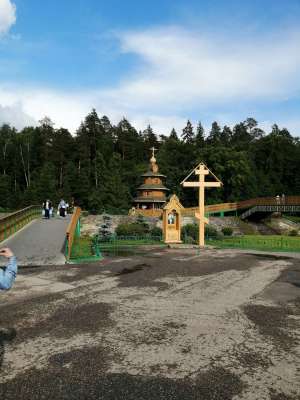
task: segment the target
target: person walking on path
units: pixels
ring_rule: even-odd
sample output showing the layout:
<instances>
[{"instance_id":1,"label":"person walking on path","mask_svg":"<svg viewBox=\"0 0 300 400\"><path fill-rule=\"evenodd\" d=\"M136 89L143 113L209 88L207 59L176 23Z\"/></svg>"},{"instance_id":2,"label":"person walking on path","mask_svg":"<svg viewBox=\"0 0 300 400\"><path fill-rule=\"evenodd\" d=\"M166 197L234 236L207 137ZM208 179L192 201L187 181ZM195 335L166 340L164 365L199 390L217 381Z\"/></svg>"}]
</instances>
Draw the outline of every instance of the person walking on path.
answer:
<instances>
[{"instance_id":1,"label":"person walking on path","mask_svg":"<svg viewBox=\"0 0 300 400\"><path fill-rule=\"evenodd\" d=\"M65 199L61 199L61 200L58 206L59 214L61 217L65 217L66 215L66 204L64 200Z\"/></svg>"},{"instance_id":2,"label":"person walking on path","mask_svg":"<svg viewBox=\"0 0 300 400\"><path fill-rule=\"evenodd\" d=\"M52 208L52 204L50 200L48 198L43 204L45 218L48 219L50 218L50 209Z\"/></svg>"},{"instance_id":3,"label":"person walking on path","mask_svg":"<svg viewBox=\"0 0 300 400\"><path fill-rule=\"evenodd\" d=\"M16 258L13 253L9 248L3 248L1 249L0 250L0 255L5 257L9 260L7 265L4 268L0 268L0 290L9 290L12 286L15 280L17 273L17 262Z\"/></svg>"}]
</instances>

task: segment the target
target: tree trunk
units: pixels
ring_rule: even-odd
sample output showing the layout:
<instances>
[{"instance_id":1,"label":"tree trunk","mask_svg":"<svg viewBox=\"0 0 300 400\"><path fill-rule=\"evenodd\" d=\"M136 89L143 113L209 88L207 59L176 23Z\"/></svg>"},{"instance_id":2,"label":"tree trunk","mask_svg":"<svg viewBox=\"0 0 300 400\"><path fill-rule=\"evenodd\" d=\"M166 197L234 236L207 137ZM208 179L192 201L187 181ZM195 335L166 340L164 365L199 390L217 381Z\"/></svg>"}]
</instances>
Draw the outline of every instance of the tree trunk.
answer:
<instances>
[{"instance_id":1,"label":"tree trunk","mask_svg":"<svg viewBox=\"0 0 300 400\"><path fill-rule=\"evenodd\" d=\"M60 188L62 188L63 184L63 166L61 162L60 172L60 176L59 183Z\"/></svg>"},{"instance_id":2,"label":"tree trunk","mask_svg":"<svg viewBox=\"0 0 300 400\"><path fill-rule=\"evenodd\" d=\"M30 186L31 182L30 165L30 144L28 141L27 146L27 170L28 182L28 186Z\"/></svg>"},{"instance_id":3,"label":"tree trunk","mask_svg":"<svg viewBox=\"0 0 300 400\"><path fill-rule=\"evenodd\" d=\"M23 167L24 175L27 189L29 186L28 176L27 176L25 163L23 153L22 145L20 143L20 153Z\"/></svg>"},{"instance_id":4,"label":"tree trunk","mask_svg":"<svg viewBox=\"0 0 300 400\"><path fill-rule=\"evenodd\" d=\"M7 143L5 143L3 149L3 161L4 159L3 164L3 175L6 175L6 159L7 147Z\"/></svg>"}]
</instances>

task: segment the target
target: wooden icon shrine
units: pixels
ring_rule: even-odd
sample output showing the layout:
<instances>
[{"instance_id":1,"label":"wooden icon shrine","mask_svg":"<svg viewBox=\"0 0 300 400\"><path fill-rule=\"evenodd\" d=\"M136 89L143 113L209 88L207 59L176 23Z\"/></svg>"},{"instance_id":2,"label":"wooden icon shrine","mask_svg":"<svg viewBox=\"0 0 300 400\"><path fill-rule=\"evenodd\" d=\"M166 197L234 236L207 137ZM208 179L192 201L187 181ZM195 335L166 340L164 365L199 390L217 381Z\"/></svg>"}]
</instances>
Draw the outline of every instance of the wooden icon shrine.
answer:
<instances>
[{"instance_id":1,"label":"wooden icon shrine","mask_svg":"<svg viewBox=\"0 0 300 400\"><path fill-rule=\"evenodd\" d=\"M164 242L169 244L172 243L181 243L181 211L184 207L181 204L177 196L176 195L172 195L168 203L164 206L163 211L163 226Z\"/></svg>"}]
</instances>

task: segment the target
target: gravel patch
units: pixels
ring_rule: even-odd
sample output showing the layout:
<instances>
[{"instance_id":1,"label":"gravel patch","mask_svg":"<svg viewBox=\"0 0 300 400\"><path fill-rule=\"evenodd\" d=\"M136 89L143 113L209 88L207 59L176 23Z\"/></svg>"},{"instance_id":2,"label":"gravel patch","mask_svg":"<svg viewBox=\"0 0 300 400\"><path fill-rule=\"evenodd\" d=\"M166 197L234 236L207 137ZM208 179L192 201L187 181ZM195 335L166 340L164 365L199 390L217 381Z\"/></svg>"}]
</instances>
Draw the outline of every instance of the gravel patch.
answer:
<instances>
[{"instance_id":1,"label":"gravel patch","mask_svg":"<svg viewBox=\"0 0 300 400\"><path fill-rule=\"evenodd\" d=\"M291 333L292 329L297 327L297 322L296 320L289 318L294 315L300 315L300 309L295 302L295 307L279 306L271 306L250 304L243 307L243 310L248 318L255 324L261 335L271 338L275 345L279 346L284 350L289 350L298 344L297 337Z\"/></svg>"}]
</instances>

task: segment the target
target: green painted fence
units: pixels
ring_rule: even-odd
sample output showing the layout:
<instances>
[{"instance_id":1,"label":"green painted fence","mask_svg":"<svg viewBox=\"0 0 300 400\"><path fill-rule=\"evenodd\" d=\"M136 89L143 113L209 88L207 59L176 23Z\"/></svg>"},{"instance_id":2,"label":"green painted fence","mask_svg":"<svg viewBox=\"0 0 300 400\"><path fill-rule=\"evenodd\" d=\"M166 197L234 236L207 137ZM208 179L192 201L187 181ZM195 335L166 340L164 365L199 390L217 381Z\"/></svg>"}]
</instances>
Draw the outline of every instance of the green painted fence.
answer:
<instances>
[{"instance_id":1,"label":"green painted fence","mask_svg":"<svg viewBox=\"0 0 300 400\"><path fill-rule=\"evenodd\" d=\"M81 237L80 227L81 227L80 223L81 209L78 207L76 207L72 215L71 220L68 226L66 233L66 238L65 255L67 263L75 263L93 261L98 261L102 259L102 256L98 244L94 242L91 238L87 237Z\"/></svg>"},{"instance_id":2,"label":"green painted fence","mask_svg":"<svg viewBox=\"0 0 300 400\"><path fill-rule=\"evenodd\" d=\"M256 250L277 251L281 251L300 252L300 237L276 236L266 236L251 235L247 236L225 238L218 240L214 238L206 238L206 244L210 245L214 245L221 248L232 248L251 249Z\"/></svg>"}]
</instances>

